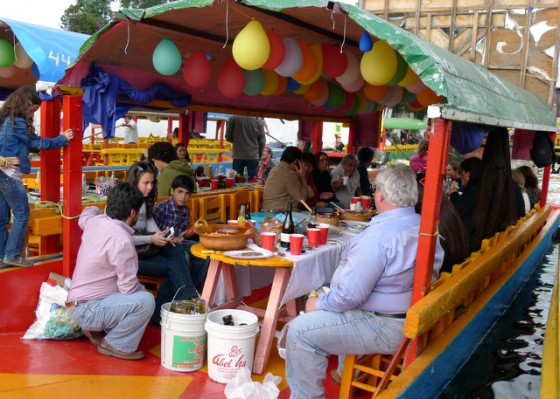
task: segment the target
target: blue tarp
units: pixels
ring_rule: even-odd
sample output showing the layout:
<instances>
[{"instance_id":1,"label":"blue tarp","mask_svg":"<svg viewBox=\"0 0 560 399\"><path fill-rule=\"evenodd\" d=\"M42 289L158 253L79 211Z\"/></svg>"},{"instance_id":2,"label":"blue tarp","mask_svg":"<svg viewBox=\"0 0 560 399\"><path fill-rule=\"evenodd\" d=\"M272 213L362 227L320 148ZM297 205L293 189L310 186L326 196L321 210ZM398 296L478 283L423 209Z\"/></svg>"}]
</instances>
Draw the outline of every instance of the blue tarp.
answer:
<instances>
[{"instance_id":1,"label":"blue tarp","mask_svg":"<svg viewBox=\"0 0 560 399\"><path fill-rule=\"evenodd\" d=\"M80 47L89 37L88 35L21 22L0 17L0 20L6 23L11 29L27 53L36 65L33 69L34 73L39 80L50 82L56 82L64 76L64 71L77 57Z\"/></svg>"}]
</instances>

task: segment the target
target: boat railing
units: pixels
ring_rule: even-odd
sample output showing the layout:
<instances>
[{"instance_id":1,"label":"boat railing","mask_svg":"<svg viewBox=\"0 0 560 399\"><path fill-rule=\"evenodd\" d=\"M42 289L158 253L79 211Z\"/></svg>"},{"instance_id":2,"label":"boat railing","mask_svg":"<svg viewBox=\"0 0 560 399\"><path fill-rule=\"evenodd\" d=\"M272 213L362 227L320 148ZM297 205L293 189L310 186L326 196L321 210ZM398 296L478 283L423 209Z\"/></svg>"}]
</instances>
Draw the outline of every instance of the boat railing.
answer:
<instances>
[{"instance_id":1,"label":"boat railing","mask_svg":"<svg viewBox=\"0 0 560 399\"><path fill-rule=\"evenodd\" d=\"M345 359L344 370L339 398L348 398L353 386L379 395L397 375L404 371L403 364L416 357L456 322L460 322L463 315L469 312L470 307L476 308L476 299L491 294L494 283L506 279L516 268L517 262L521 262L527 254L527 249L538 242L537 237L551 212L551 207L547 205L541 209L537 206L515 224L489 238L484 240L479 251L473 252L469 258L462 263L454 266L451 273L443 273L431 287L431 291L408 310L403 329L404 339L395 355L371 355L358 360L357 355L347 355ZM368 381L353 381L356 369L370 376ZM417 352L410 358L410 350Z\"/></svg>"}]
</instances>

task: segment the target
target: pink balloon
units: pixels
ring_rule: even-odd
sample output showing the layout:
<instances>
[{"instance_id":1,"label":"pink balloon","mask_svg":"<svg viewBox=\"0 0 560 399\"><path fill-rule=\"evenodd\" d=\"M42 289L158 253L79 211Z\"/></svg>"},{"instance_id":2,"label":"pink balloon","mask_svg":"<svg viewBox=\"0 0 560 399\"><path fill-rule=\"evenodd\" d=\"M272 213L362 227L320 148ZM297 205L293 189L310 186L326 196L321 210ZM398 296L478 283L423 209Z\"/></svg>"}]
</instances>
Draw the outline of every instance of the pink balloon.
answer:
<instances>
[{"instance_id":1,"label":"pink balloon","mask_svg":"<svg viewBox=\"0 0 560 399\"><path fill-rule=\"evenodd\" d=\"M185 62L183 68L183 76L185 80L190 86L198 88L205 86L209 82L211 75L211 66L204 52L200 50L193 52Z\"/></svg>"},{"instance_id":2,"label":"pink balloon","mask_svg":"<svg viewBox=\"0 0 560 399\"><path fill-rule=\"evenodd\" d=\"M336 78L343 74L346 70L348 66L348 60L344 52L340 51L339 47L335 46L331 44L322 44L323 58L323 71L328 77Z\"/></svg>"},{"instance_id":3,"label":"pink balloon","mask_svg":"<svg viewBox=\"0 0 560 399\"><path fill-rule=\"evenodd\" d=\"M281 64L285 57L286 53L286 48L283 40L281 36L273 29L269 29L266 33L270 43L270 53L269 57L265 63L261 68L267 70L272 70L276 68Z\"/></svg>"},{"instance_id":4,"label":"pink balloon","mask_svg":"<svg viewBox=\"0 0 560 399\"><path fill-rule=\"evenodd\" d=\"M401 101L403 94L403 88L399 86L391 86L387 95L384 99L380 100L379 101L380 104L383 104L389 107L395 106L396 105Z\"/></svg>"},{"instance_id":5,"label":"pink balloon","mask_svg":"<svg viewBox=\"0 0 560 399\"><path fill-rule=\"evenodd\" d=\"M220 93L226 97L231 98L237 97L242 94L246 84L245 77L242 70L233 59L227 59L217 77L217 86Z\"/></svg>"},{"instance_id":6,"label":"pink balloon","mask_svg":"<svg viewBox=\"0 0 560 399\"><path fill-rule=\"evenodd\" d=\"M3 78L9 78L15 75L18 69L15 65L11 65L10 67L4 67L0 68L0 77Z\"/></svg>"},{"instance_id":7,"label":"pink balloon","mask_svg":"<svg viewBox=\"0 0 560 399\"><path fill-rule=\"evenodd\" d=\"M342 85L349 85L355 82L361 74L360 69L360 64L354 55L350 51L345 50L344 52L347 59L348 63L347 67L343 74L342 74L335 79Z\"/></svg>"},{"instance_id":8,"label":"pink balloon","mask_svg":"<svg viewBox=\"0 0 560 399\"><path fill-rule=\"evenodd\" d=\"M343 88L347 91L353 93L359 91L363 86L365 82L361 74L357 77L359 78L354 82L348 85L342 85L342 89Z\"/></svg>"},{"instance_id":9,"label":"pink balloon","mask_svg":"<svg viewBox=\"0 0 560 399\"><path fill-rule=\"evenodd\" d=\"M421 92L425 90L427 87L422 81L418 81L418 82L412 85L407 87L407 90L411 92L416 94Z\"/></svg>"}]
</instances>

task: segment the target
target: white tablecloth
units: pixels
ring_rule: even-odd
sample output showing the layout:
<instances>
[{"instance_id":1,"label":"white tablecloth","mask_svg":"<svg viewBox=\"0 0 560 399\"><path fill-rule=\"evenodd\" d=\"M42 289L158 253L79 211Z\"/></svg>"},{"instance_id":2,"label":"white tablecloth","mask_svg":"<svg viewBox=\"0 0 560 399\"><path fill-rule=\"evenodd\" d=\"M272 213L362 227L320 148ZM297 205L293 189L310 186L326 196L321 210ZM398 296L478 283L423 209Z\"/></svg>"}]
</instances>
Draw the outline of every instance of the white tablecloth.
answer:
<instances>
[{"instance_id":1,"label":"white tablecloth","mask_svg":"<svg viewBox=\"0 0 560 399\"><path fill-rule=\"evenodd\" d=\"M344 231L339 236L329 237L328 245L323 245L311 250L307 250L303 255L295 256L286 251L286 258L292 260L294 264L290 280L282 301L282 305L291 300L306 295L330 282L333 274L340 261L343 251L354 234ZM236 266L235 269L240 297L249 296L253 290L272 284L275 268ZM222 276L220 276L215 296L214 304L221 304L226 302L226 295Z\"/></svg>"}]
</instances>

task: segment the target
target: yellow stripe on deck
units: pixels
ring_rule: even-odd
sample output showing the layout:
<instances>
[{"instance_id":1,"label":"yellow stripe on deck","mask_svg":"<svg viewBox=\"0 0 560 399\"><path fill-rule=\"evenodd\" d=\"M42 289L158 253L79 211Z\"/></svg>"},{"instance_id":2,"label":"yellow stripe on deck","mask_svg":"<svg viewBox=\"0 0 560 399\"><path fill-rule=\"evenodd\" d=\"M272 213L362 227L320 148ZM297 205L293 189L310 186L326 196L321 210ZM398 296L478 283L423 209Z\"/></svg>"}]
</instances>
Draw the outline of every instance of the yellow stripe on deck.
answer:
<instances>
[{"instance_id":1,"label":"yellow stripe on deck","mask_svg":"<svg viewBox=\"0 0 560 399\"><path fill-rule=\"evenodd\" d=\"M183 374L177 377L167 376L120 376L70 375L42 375L0 374L2 385L0 389L0 398L27 398L39 398L70 397L83 399L94 398L113 398L117 399L132 398L179 398L191 382L193 378Z\"/></svg>"}]
</instances>

